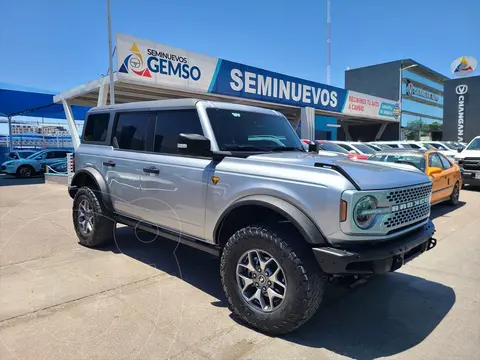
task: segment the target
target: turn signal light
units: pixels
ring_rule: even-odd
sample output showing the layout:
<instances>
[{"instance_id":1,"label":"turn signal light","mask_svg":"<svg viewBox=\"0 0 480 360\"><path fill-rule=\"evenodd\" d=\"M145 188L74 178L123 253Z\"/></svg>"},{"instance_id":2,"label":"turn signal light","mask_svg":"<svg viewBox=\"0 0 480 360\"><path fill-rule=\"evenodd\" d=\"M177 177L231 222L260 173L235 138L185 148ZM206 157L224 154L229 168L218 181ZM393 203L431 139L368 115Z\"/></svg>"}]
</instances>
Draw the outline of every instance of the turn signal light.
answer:
<instances>
[{"instance_id":1,"label":"turn signal light","mask_svg":"<svg viewBox=\"0 0 480 360\"><path fill-rule=\"evenodd\" d=\"M347 202L345 200L341 200L340 218L340 222L342 222L346 221L347 217Z\"/></svg>"}]
</instances>

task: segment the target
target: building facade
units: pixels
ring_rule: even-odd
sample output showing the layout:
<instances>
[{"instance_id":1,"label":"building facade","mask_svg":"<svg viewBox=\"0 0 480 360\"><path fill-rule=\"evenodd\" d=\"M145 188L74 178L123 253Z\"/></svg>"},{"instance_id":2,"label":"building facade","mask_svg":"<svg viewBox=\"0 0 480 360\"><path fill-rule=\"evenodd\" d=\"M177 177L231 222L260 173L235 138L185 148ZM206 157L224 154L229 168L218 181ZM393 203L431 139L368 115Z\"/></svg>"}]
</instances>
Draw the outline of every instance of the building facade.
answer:
<instances>
[{"instance_id":1,"label":"building facade","mask_svg":"<svg viewBox=\"0 0 480 360\"><path fill-rule=\"evenodd\" d=\"M402 134L397 124L389 124L383 133L381 139L388 140L396 140L408 134L409 123L420 119L425 124L424 128L441 129L443 121L443 110L444 84L449 78L411 59L404 59L345 71L345 86L348 89L401 102L400 124L401 122Z\"/></svg>"},{"instance_id":2,"label":"building facade","mask_svg":"<svg viewBox=\"0 0 480 360\"><path fill-rule=\"evenodd\" d=\"M452 141L469 142L475 137L480 135L480 76L460 78L450 80L445 83L444 94L445 94L443 132L443 140Z\"/></svg>"}]
</instances>

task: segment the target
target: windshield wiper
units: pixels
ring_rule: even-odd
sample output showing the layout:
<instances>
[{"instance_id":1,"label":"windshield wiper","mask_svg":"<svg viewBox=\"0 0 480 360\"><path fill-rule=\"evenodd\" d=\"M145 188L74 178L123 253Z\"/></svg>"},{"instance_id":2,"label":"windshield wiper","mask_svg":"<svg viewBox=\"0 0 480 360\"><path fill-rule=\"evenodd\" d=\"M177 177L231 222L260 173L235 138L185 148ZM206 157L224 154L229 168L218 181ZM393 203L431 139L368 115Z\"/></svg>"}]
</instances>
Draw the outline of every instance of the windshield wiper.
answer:
<instances>
[{"instance_id":1,"label":"windshield wiper","mask_svg":"<svg viewBox=\"0 0 480 360\"><path fill-rule=\"evenodd\" d=\"M269 150L267 149L258 147L251 145L241 145L234 144L230 145L225 145L222 147L226 150L231 151L260 151L264 152Z\"/></svg>"},{"instance_id":2,"label":"windshield wiper","mask_svg":"<svg viewBox=\"0 0 480 360\"><path fill-rule=\"evenodd\" d=\"M304 148L300 148L293 146L278 146L280 147L275 147L267 149L270 151L298 151L305 152L305 150Z\"/></svg>"}]
</instances>

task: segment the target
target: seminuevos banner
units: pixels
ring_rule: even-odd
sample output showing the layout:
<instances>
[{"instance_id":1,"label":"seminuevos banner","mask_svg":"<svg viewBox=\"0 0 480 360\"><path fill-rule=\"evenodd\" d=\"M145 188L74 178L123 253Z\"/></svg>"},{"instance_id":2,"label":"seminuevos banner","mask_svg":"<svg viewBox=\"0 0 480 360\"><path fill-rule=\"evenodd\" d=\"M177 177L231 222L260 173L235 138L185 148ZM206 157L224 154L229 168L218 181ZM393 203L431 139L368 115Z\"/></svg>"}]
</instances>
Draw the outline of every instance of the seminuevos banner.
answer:
<instances>
[{"instance_id":1,"label":"seminuevos banner","mask_svg":"<svg viewBox=\"0 0 480 360\"><path fill-rule=\"evenodd\" d=\"M309 107L332 112L348 114L357 117L363 117L392 120L398 117L399 107L395 102L327 85L293 77L282 74L192 52L136 38L122 34L117 34L117 66L118 72L144 82L161 87L167 87L187 91L211 93L274 103L304 107Z\"/></svg>"}]
</instances>

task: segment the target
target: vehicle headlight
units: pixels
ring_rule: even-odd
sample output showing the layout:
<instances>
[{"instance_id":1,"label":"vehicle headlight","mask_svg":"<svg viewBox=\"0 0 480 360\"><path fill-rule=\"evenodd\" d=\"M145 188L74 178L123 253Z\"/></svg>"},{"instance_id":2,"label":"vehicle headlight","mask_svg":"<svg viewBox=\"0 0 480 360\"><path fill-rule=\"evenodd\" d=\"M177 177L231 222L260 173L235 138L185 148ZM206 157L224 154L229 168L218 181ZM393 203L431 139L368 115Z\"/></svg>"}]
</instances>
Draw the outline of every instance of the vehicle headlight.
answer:
<instances>
[{"instance_id":1,"label":"vehicle headlight","mask_svg":"<svg viewBox=\"0 0 480 360\"><path fill-rule=\"evenodd\" d=\"M377 211L375 211L378 203L376 198L372 196L368 195L359 199L356 204L354 208L354 212L353 216L355 222L358 227L365 230L373 226L376 217Z\"/></svg>"}]
</instances>

